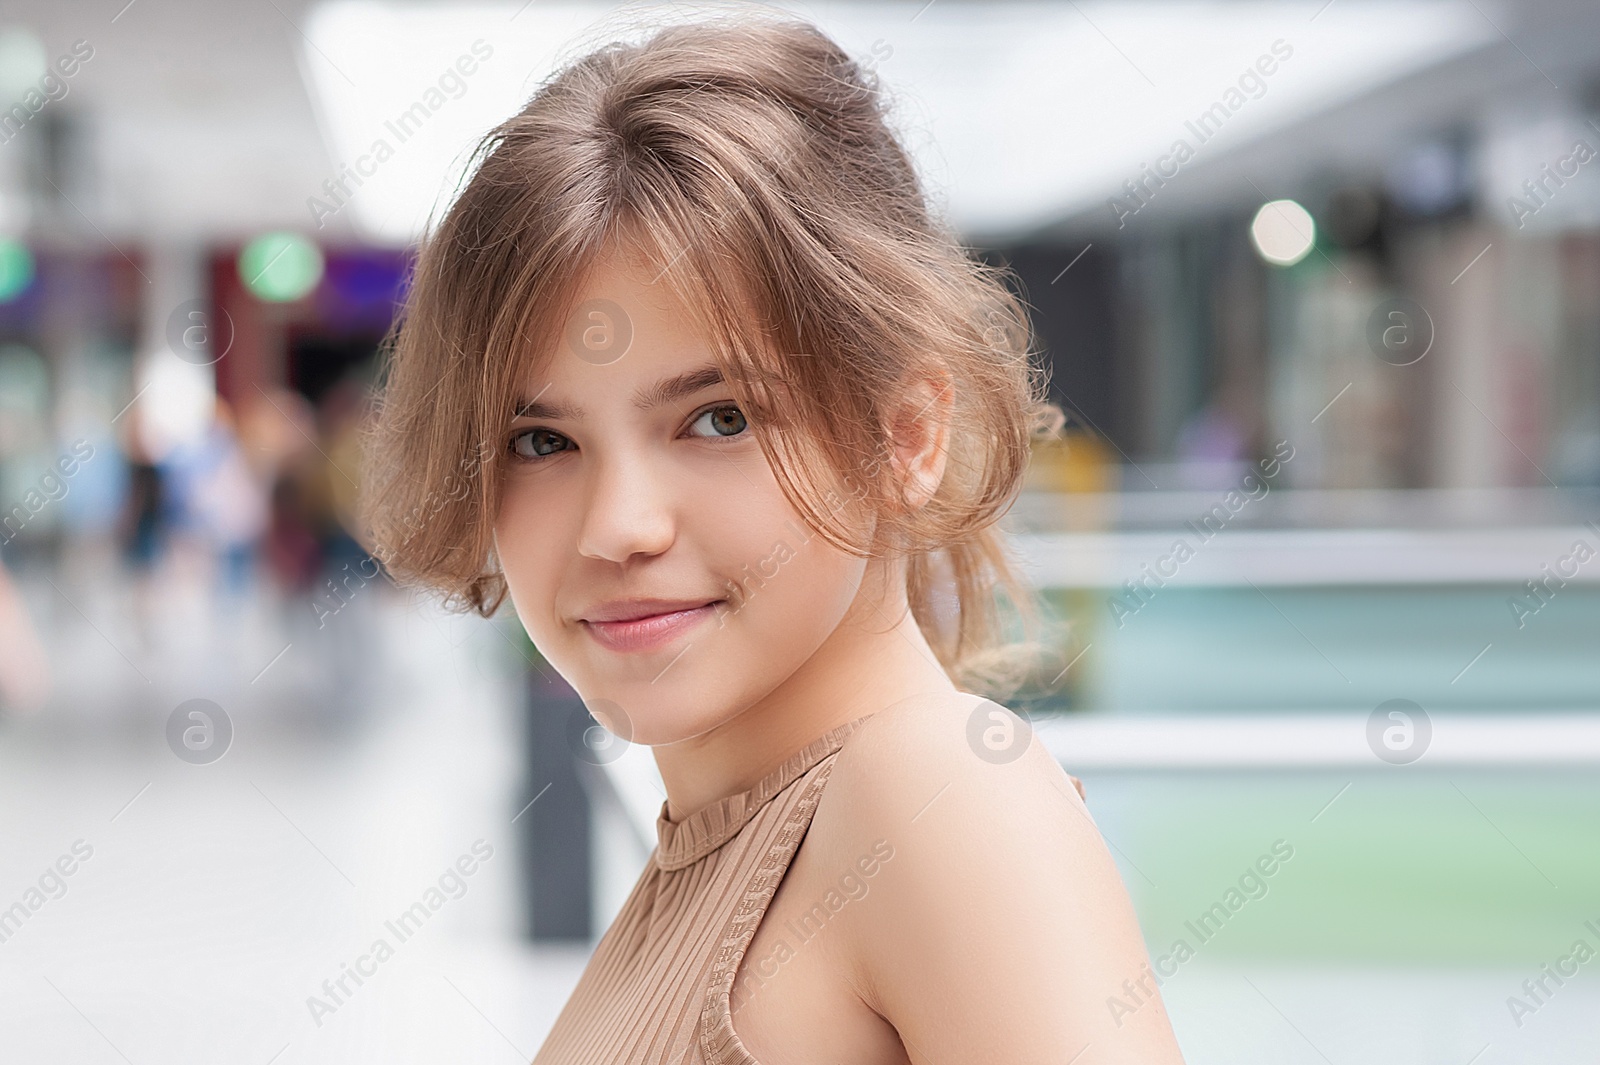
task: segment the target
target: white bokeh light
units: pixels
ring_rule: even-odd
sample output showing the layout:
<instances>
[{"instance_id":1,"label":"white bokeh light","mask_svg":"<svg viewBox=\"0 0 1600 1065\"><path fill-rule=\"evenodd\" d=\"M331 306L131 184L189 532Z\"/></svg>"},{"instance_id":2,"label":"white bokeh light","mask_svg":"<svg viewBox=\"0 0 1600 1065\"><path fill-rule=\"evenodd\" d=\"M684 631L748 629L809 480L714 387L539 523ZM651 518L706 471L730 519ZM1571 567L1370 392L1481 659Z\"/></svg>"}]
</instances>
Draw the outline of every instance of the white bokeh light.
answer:
<instances>
[{"instance_id":1,"label":"white bokeh light","mask_svg":"<svg viewBox=\"0 0 1600 1065\"><path fill-rule=\"evenodd\" d=\"M1294 200L1273 200L1263 205L1254 217L1251 226L1252 240L1259 254L1270 263L1281 266L1289 266L1300 261L1313 249L1315 238L1315 223L1308 211Z\"/></svg>"}]
</instances>

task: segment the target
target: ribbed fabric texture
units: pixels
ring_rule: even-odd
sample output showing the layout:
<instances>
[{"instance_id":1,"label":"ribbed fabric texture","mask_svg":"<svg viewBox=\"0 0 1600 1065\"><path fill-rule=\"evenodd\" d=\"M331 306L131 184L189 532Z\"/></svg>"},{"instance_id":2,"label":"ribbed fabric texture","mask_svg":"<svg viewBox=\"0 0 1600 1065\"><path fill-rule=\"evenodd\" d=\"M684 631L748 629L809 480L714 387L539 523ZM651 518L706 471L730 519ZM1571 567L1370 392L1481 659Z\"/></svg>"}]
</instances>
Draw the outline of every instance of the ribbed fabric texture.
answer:
<instances>
[{"instance_id":1,"label":"ribbed fabric texture","mask_svg":"<svg viewBox=\"0 0 1600 1065\"><path fill-rule=\"evenodd\" d=\"M748 790L724 798L676 823L668 821L665 801L657 819L658 846L610 928L605 933L532 1064L539 1065L759 1065L733 1030L729 1002L737 967L809 826L839 749L866 716L833 729L801 749Z\"/></svg>"}]
</instances>

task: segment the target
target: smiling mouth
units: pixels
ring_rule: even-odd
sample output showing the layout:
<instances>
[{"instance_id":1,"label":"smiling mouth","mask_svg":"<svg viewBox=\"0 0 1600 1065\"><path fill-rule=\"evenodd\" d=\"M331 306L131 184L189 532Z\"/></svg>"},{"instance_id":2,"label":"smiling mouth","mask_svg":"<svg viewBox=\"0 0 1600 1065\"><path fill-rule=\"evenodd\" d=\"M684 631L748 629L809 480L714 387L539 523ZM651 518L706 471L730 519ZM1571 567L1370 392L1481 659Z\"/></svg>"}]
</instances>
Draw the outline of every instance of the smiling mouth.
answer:
<instances>
[{"instance_id":1,"label":"smiling mouth","mask_svg":"<svg viewBox=\"0 0 1600 1065\"><path fill-rule=\"evenodd\" d=\"M717 600L697 607L680 609L633 619L614 621L582 621L583 628L600 644L610 650L620 653L640 653L658 650L670 644L696 626L712 617L725 600Z\"/></svg>"}]
</instances>

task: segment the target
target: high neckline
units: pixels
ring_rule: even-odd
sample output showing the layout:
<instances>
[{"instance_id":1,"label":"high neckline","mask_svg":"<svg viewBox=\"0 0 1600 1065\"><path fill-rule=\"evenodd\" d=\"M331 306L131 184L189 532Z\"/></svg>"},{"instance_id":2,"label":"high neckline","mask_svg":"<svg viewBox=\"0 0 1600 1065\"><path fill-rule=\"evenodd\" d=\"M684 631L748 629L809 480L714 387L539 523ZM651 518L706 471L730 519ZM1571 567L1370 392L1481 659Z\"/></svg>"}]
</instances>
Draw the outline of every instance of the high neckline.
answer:
<instances>
[{"instance_id":1,"label":"high neckline","mask_svg":"<svg viewBox=\"0 0 1600 1065\"><path fill-rule=\"evenodd\" d=\"M693 812L680 822L668 821L668 803L663 800L656 822L658 841L656 864L668 871L690 866L714 851L736 835L765 805L803 774L842 746L846 739L870 714L829 730L794 753L749 788L722 798Z\"/></svg>"}]
</instances>

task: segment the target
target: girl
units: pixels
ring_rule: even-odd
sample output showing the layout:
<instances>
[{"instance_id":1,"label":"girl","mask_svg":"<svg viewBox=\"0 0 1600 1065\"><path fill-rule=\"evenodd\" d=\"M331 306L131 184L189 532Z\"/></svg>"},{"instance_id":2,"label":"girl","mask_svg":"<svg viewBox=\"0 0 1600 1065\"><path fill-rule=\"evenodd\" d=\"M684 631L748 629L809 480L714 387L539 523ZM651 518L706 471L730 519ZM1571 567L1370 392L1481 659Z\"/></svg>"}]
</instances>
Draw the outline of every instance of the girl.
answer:
<instances>
[{"instance_id":1,"label":"girl","mask_svg":"<svg viewBox=\"0 0 1600 1065\"><path fill-rule=\"evenodd\" d=\"M972 261L930 211L911 162L887 127L877 87L835 43L806 23L751 13L661 29L642 43L609 45L569 65L481 143L469 179L419 255L375 437L371 533L391 570L489 616L508 595L535 645L612 733L651 747L666 788L654 854L534 1059L536 1065L616 1063L1148 1063L1180 1061L1123 883L1077 791L1020 717L983 696L1015 694L1028 660L1000 640L999 585L1032 628L1038 616L994 526L1018 492L1033 438L1061 427L1030 358L1026 313L998 272Z\"/></svg>"}]
</instances>

